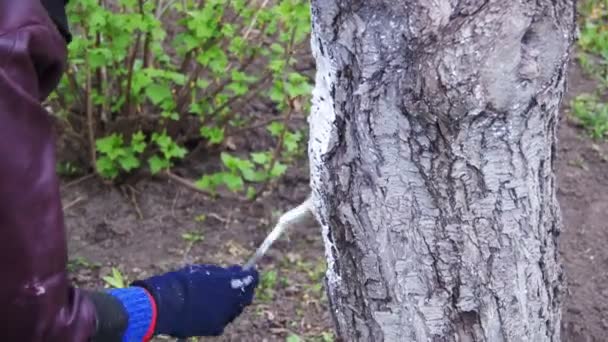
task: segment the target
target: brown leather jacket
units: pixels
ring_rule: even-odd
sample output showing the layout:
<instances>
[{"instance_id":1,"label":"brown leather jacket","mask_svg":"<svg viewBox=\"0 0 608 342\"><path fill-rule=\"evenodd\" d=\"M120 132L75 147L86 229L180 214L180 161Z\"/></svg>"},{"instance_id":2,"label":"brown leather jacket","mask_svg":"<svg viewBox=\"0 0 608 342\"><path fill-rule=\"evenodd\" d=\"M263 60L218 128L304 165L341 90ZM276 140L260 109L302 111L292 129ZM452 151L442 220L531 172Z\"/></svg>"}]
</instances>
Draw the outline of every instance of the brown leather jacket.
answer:
<instances>
[{"instance_id":1,"label":"brown leather jacket","mask_svg":"<svg viewBox=\"0 0 608 342\"><path fill-rule=\"evenodd\" d=\"M2 243L0 250L0 341L14 342L82 342L91 340L95 327L95 306L85 293L71 286L66 272L67 252L58 178L55 173L56 161L51 119L41 103L55 87L62 74L66 57L65 41L38 0L0 0L0 228Z\"/></svg>"}]
</instances>

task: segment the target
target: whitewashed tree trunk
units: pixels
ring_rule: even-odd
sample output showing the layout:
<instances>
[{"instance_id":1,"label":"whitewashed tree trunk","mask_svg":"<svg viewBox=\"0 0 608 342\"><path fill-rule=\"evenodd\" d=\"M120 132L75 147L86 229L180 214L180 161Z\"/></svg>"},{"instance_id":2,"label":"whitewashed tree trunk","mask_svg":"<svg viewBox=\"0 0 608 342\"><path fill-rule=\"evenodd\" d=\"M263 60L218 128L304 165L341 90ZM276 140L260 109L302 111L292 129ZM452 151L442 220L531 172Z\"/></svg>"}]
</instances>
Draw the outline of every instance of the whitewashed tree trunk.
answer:
<instances>
[{"instance_id":1,"label":"whitewashed tree trunk","mask_svg":"<svg viewBox=\"0 0 608 342\"><path fill-rule=\"evenodd\" d=\"M554 174L558 112L565 88L567 65L575 30L575 0L312 0L313 32L312 43L318 70L310 123L311 182L317 218L322 225L328 262L327 287L338 336L347 341L560 341L562 278L557 245L561 225Z\"/></svg>"}]
</instances>

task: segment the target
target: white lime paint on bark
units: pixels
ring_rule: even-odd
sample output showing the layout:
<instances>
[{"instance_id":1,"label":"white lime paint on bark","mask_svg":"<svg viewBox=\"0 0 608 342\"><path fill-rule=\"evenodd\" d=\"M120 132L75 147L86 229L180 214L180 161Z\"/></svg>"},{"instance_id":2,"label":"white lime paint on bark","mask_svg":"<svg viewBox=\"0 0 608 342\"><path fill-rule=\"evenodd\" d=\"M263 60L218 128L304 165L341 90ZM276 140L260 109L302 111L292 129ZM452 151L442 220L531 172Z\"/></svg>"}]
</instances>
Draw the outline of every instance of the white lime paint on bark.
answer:
<instances>
[{"instance_id":1,"label":"white lime paint on bark","mask_svg":"<svg viewBox=\"0 0 608 342\"><path fill-rule=\"evenodd\" d=\"M558 111L566 81L565 73L574 32L574 5L572 0L503 1L477 0L376 0L372 1L312 0L313 32L311 42L318 66L310 124L311 183L316 216L323 228L328 262L327 285L338 334L347 341L559 341L561 274L557 252L560 219L553 172Z\"/></svg>"},{"instance_id":2,"label":"white lime paint on bark","mask_svg":"<svg viewBox=\"0 0 608 342\"><path fill-rule=\"evenodd\" d=\"M334 103L331 95L335 86L336 74L336 65L334 60L329 56L324 57L316 33L320 29L313 23L314 27L311 42L313 54L316 60L316 66L317 72L313 94L311 115L309 117L310 134L309 145L309 156L311 160L311 182L313 206L317 221L321 225L326 249L327 270L326 282L328 286L338 287L339 275L335 269L334 248L329 231L329 224L326 217L317 214L326 212L320 207L324 204L319 198L324 191L319 191L327 181L324 177L323 162L322 157L328 153L334 144L339 133L334 130L338 127L335 122Z\"/></svg>"}]
</instances>

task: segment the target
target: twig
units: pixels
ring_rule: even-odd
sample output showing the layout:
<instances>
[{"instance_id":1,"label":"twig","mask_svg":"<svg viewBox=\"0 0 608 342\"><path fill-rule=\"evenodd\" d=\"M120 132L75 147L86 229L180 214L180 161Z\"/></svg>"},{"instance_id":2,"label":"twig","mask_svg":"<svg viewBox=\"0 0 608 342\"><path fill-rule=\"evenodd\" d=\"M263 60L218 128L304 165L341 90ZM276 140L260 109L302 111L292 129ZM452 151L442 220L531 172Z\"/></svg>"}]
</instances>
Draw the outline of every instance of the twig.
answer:
<instances>
[{"instance_id":1,"label":"twig","mask_svg":"<svg viewBox=\"0 0 608 342\"><path fill-rule=\"evenodd\" d=\"M160 16L158 18L160 19L164 14L177 0L169 0L166 5L160 10Z\"/></svg>"},{"instance_id":2,"label":"twig","mask_svg":"<svg viewBox=\"0 0 608 342\"><path fill-rule=\"evenodd\" d=\"M163 0L158 0L157 2L155 14L156 19L160 19L161 15L162 15L164 6L163 5Z\"/></svg>"},{"instance_id":3,"label":"twig","mask_svg":"<svg viewBox=\"0 0 608 342\"><path fill-rule=\"evenodd\" d=\"M214 117L224 109L234 104L238 104L249 101L253 97L258 95L262 90L262 86L260 85L270 79L271 75L269 72L264 77L252 86L255 86L254 90L250 91L246 96L238 97L240 96L235 96L231 98L227 101L221 106L214 110L210 115L205 116L210 118ZM232 115L228 115L224 121L230 120L232 117Z\"/></svg>"},{"instance_id":4,"label":"twig","mask_svg":"<svg viewBox=\"0 0 608 342\"><path fill-rule=\"evenodd\" d=\"M192 60L194 55L198 50L199 49L195 48L186 53L186 54L179 69L182 74L186 73L189 65Z\"/></svg>"},{"instance_id":5,"label":"twig","mask_svg":"<svg viewBox=\"0 0 608 342\"><path fill-rule=\"evenodd\" d=\"M75 65L71 65L66 72L67 76L68 84L69 84L70 92L76 96L78 100L81 105L85 105L83 99L83 95L81 91L81 89L78 85L79 82L77 80L75 75L78 71L78 69Z\"/></svg>"},{"instance_id":6,"label":"twig","mask_svg":"<svg viewBox=\"0 0 608 342\"><path fill-rule=\"evenodd\" d=\"M227 136L238 134L248 131L267 126L268 125L274 122L281 120L281 118L270 118L272 119L267 119L260 122L250 124L249 126L234 129L227 132L226 135ZM306 120L306 118L300 117L292 118L294 117L287 119L283 119L284 122L288 122L298 120Z\"/></svg>"},{"instance_id":7,"label":"twig","mask_svg":"<svg viewBox=\"0 0 608 342\"><path fill-rule=\"evenodd\" d=\"M91 165L92 169L96 171L96 153L95 138L94 125L92 97L91 90L92 92L91 79L91 75L90 70L87 66L86 75L86 110L87 122L90 153Z\"/></svg>"},{"instance_id":8,"label":"twig","mask_svg":"<svg viewBox=\"0 0 608 342\"><path fill-rule=\"evenodd\" d=\"M182 190L178 189L174 198L171 208L172 217L175 218L176 218L175 209L176 204L178 199L181 192L181 191Z\"/></svg>"},{"instance_id":9,"label":"twig","mask_svg":"<svg viewBox=\"0 0 608 342\"><path fill-rule=\"evenodd\" d=\"M225 231L228 227L228 226L232 221L234 214L234 210L231 210L229 214L227 219L224 222L224 229Z\"/></svg>"},{"instance_id":10,"label":"twig","mask_svg":"<svg viewBox=\"0 0 608 342\"><path fill-rule=\"evenodd\" d=\"M74 200L67 204L63 207L63 211L65 212L77 204L81 202L87 198L80 196Z\"/></svg>"},{"instance_id":11,"label":"twig","mask_svg":"<svg viewBox=\"0 0 608 342\"><path fill-rule=\"evenodd\" d=\"M247 40L257 21L259 14L263 8L265 8L269 2L269 0L264 0L264 1L260 6L255 13L251 23L250 24L244 34L244 39Z\"/></svg>"},{"instance_id":12,"label":"twig","mask_svg":"<svg viewBox=\"0 0 608 342\"><path fill-rule=\"evenodd\" d=\"M74 186L92 178L96 176L96 173L91 173L89 174L72 181L68 183L63 187L65 189Z\"/></svg>"},{"instance_id":13,"label":"twig","mask_svg":"<svg viewBox=\"0 0 608 342\"><path fill-rule=\"evenodd\" d=\"M287 128L285 126L279 137L268 168L268 173L271 173L275 166L279 158L279 156L283 148ZM289 121L291 117L295 110L294 100L288 97L288 94L286 94L287 100L288 101L289 109L286 115L283 120L284 125ZM293 29L292 33L288 48L285 53L285 58L288 62L292 55L295 38L296 29ZM269 186L271 181L270 176L267 181L263 184L261 189L254 195L252 200L256 200L258 196L267 190ZM287 81L285 73L283 75L283 85L287 84Z\"/></svg>"},{"instance_id":14,"label":"twig","mask_svg":"<svg viewBox=\"0 0 608 342\"><path fill-rule=\"evenodd\" d=\"M97 87L98 95L106 97L106 94L104 94L104 90L107 84L107 73L106 68L102 66L97 69L96 74ZM100 118L101 122L106 123L108 122L107 111L108 101L103 101L102 104L97 106L99 113L98 117ZM102 45L102 36L101 32L97 32L95 36L95 47L98 48ZM104 0L99 0L99 7L105 7Z\"/></svg>"},{"instance_id":15,"label":"twig","mask_svg":"<svg viewBox=\"0 0 608 342\"><path fill-rule=\"evenodd\" d=\"M148 32L144 41L143 54L143 67L144 69L149 67L150 65L150 58L149 56L150 52L151 34ZM143 4L143 0L139 0L139 5L142 16L144 16Z\"/></svg>"},{"instance_id":16,"label":"twig","mask_svg":"<svg viewBox=\"0 0 608 342\"><path fill-rule=\"evenodd\" d=\"M199 77L201 71L198 63L185 85L177 92L177 111L180 113L184 111L186 103L189 97L189 93L190 85L194 83ZM208 102L213 100L218 94L224 90L227 85L231 83L231 79L229 77L225 79L209 93L203 95L201 102ZM244 33L244 38L247 39L251 33L253 28L262 9L267 6L270 0L265 0L257 10L249 26ZM257 49L254 49L252 53L244 63L242 63L238 70L239 72L243 72L254 62L257 55ZM187 66L190 62L193 55L198 48L188 51L180 69L185 74ZM237 97L235 96L208 117L212 117L235 101ZM202 49L204 50L216 42L217 37L210 40ZM233 61L230 61L224 70L227 74L232 67ZM251 86L252 87L258 84L261 84L265 81L263 80ZM262 31L265 31L268 25L264 24ZM227 21L232 23L232 20Z\"/></svg>"},{"instance_id":17,"label":"twig","mask_svg":"<svg viewBox=\"0 0 608 342\"><path fill-rule=\"evenodd\" d=\"M136 190L131 186L129 185L126 187L130 190L131 194L130 198L137 213L140 220L143 220L144 218L143 214L139 206L135 195L136 194Z\"/></svg>"},{"instance_id":18,"label":"twig","mask_svg":"<svg viewBox=\"0 0 608 342\"><path fill-rule=\"evenodd\" d=\"M88 142L86 137L82 134L76 133L68 117L64 119L59 118L60 122L63 123L63 127L64 129L62 133L75 139L83 145L80 146L86 146ZM67 114L71 116L71 113Z\"/></svg>"},{"instance_id":19,"label":"twig","mask_svg":"<svg viewBox=\"0 0 608 342\"><path fill-rule=\"evenodd\" d=\"M251 33L256 23L260 13L268 4L270 0L264 0L264 1L256 10L253 17L251 22L245 31L243 36L244 40L248 40ZM231 61L225 69L225 71L226 71L230 70L232 66L232 62ZM265 23L262 30L263 33L266 30L267 26ZM250 57L253 59L255 58L255 53ZM245 69L247 67L245 67L241 69Z\"/></svg>"},{"instance_id":20,"label":"twig","mask_svg":"<svg viewBox=\"0 0 608 342\"><path fill-rule=\"evenodd\" d=\"M283 148L286 133L287 129L285 126L280 135L276 146L271 157L271 160L267 172L270 174L278 161L281 152ZM264 192L268 189L271 182L270 176L264 184L263 184L261 189L253 195L252 201L254 201ZM289 119L294 111L293 101L289 99L289 103L290 108L286 116L283 121L284 125Z\"/></svg>"},{"instance_id":21,"label":"twig","mask_svg":"<svg viewBox=\"0 0 608 342\"><path fill-rule=\"evenodd\" d=\"M130 200L136 212L139 219L143 221L144 218L139 206L135 197L136 190L131 186L130 185L126 185L124 186L120 186L119 188L123 195Z\"/></svg>"},{"instance_id":22,"label":"twig","mask_svg":"<svg viewBox=\"0 0 608 342\"><path fill-rule=\"evenodd\" d=\"M204 195L208 197L221 197L225 199L230 200L241 202L246 202L246 199L238 196L226 196L218 194L213 194L196 186L193 182L177 175L172 173L169 169L161 174L163 176L185 187L190 190Z\"/></svg>"},{"instance_id":23,"label":"twig","mask_svg":"<svg viewBox=\"0 0 608 342\"><path fill-rule=\"evenodd\" d=\"M205 195L210 196L210 193L198 187L192 182L175 174L168 170L164 172L164 175L171 180L191 190Z\"/></svg>"},{"instance_id":24,"label":"twig","mask_svg":"<svg viewBox=\"0 0 608 342\"><path fill-rule=\"evenodd\" d=\"M215 213L209 213L206 215L217 220L223 223L225 223L229 222L229 219L226 219Z\"/></svg>"},{"instance_id":25,"label":"twig","mask_svg":"<svg viewBox=\"0 0 608 342\"><path fill-rule=\"evenodd\" d=\"M126 98L125 102L125 106L127 113L126 117L131 117L133 114L133 107L131 103L132 80L135 61L137 52L139 48L141 40L141 32L138 32L137 35L134 47L129 57L128 62L127 82L125 94Z\"/></svg>"},{"instance_id":26,"label":"twig","mask_svg":"<svg viewBox=\"0 0 608 342\"><path fill-rule=\"evenodd\" d=\"M144 68L150 67L154 67L155 58L154 54L151 50L152 38L152 34L148 31L146 38L144 46ZM156 5L155 18L160 21L160 17L162 14L161 10L162 8L163 0L157 0Z\"/></svg>"},{"instance_id":27,"label":"twig","mask_svg":"<svg viewBox=\"0 0 608 342\"><path fill-rule=\"evenodd\" d=\"M232 81L232 77L227 77L213 90L208 93L202 95L206 96L200 102L208 102L212 100L229 85ZM252 53L249 57L244 63L242 63L237 72L243 72L255 61L256 53ZM232 68L231 62L225 69L225 73L228 74L228 71Z\"/></svg>"},{"instance_id":28,"label":"twig","mask_svg":"<svg viewBox=\"0 0 608 342\"><path fill-rule=\"evenodd\" d=\"M226 78L212 91L208 93L202 94L205 96L201 102L207 102L212 100L218 94L224 90L227 85L231 83L231 78ZM255 61L257 56L258 56L259 50L262 46L264 42L262 41L257 47L253 49L251 54L247 58L240 66L238 69L238 72L243 72ZM227 75L232 67L233 61L231 61L224 70ZM262 33L263 35L269 25L265 24L262 28ZM259 14L261 8L257 10ZM244 38L247 39L247 37Z\"/></svg>"}]
</instances>

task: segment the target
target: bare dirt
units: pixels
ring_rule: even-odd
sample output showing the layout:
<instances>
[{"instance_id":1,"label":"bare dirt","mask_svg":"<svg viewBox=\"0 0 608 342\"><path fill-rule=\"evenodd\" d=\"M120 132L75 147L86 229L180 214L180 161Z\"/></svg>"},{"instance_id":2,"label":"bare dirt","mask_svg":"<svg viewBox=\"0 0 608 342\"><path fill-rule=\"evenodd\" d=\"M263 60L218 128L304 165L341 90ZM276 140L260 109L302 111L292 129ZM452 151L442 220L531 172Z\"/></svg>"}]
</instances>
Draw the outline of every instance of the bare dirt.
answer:
<instances>
[{"instance_id":1,"label":"bare dirt","mask_svg":"<svg viewBox=\"0 0 608 342\"><path fill-rule=\"evenodd\" d=\"M111 267L118 267L130 281L192 263L242 264L261 242L279 214L302 201L308 192L307 162L303 161L296 168L292 169L271 194L253 203L227 198L210 199L167 180L143 179L118 188L105 185L93 178L74 184L72 180L66 180L63 188L71 256L70 266L76 285L99 289L105 285L101 278L111 273ZM608 144L593 142L568 116L568 103L574 94L592 90L595 84L584 78L577 67L573 67L561 121L558 165L559 195L563 216L563 231L561 237L561 249L568 282L568 292L563 310L563 341L571 342L605 341L608 328L608 180ZM238 341L283 341L292 334L296 334L306 341L330 341L325 338L331 331L331 320L322 288L322 278L324 268L323 249L318 227L303 226L292 232L273 247L260 266L265 276L255 303L220 338L199 340ZM183 166L181 172L188 176L207 165L192 165ZM185 232L203 239L195 244L182 236Z\"/></svg>"},{"instance_id":2,"label":"bare dirt","mask_svg":"<svg viewBox=\"0 0 608 342\"><path fill-rule=\"evenodd\" d=\"M559 158L557 167L559 187L558 192L563 218L563 231L561 237L561 248L569 291L563 310L562 341L576 342L606 341L608 329L608 249L606 245L608 241L608 144L593 141L569 118L568 107L569 100L576 94L593 91L595 83L584 77L578 67L573 67L570 76L570 88L564 107L559 138Z\"/></svg>"},{"instance_id":3,"label":"bare dirt","mask_svg":"<svg viewBox=\"0 0 608 342\"><path fill-rule=\"evenodd\" d=\"M167 181L145 180L120 188L109 187L95 180L89 180L79 184L65 187L66 220L70 238L71 267L74 281L80 286L99 288L106 286L102 277L110 274L112 266L122 271L129 281L177 268L189 263L211 263L224 265L243 264L264 238L280 214L303 201L307 194L308 185L304 168L291 171L281 182L274 195L262 198L254 203L231 199L212 199ZM262 272L271 274L264 277L255 303L218 339L200 339L226 341L283 341L292 334L297 334L307 341L323 341L322 337L330 331L329 317L322 287L322 277L324 270L323 248L317 227L303 225L276 243L259 265ZM202 241L193 243L182 234L201 237Z\"/></svg>"}]
</instances>

